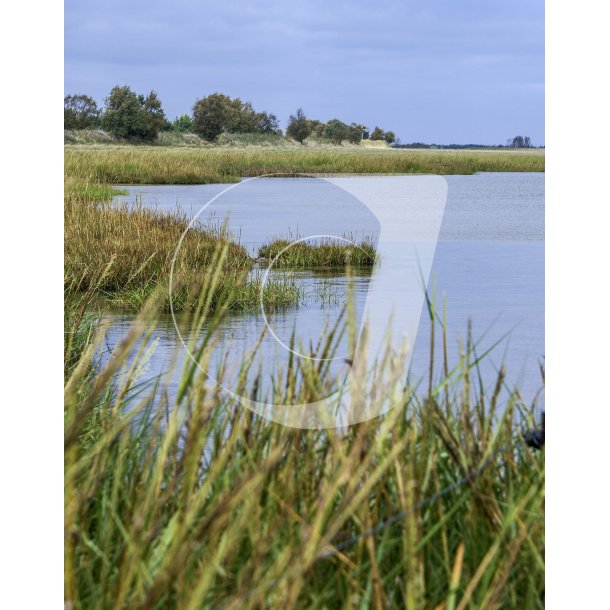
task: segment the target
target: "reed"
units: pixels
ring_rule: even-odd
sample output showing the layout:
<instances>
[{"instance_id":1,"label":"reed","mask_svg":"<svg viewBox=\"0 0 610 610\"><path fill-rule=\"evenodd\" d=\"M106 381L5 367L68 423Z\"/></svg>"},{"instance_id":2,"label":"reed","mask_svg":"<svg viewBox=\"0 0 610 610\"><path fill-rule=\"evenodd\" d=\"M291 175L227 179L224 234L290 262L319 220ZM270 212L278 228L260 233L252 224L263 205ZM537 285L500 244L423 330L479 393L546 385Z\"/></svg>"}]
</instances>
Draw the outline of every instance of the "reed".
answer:
<instances>
[{"instance_id":1,"label":"reed","mask_svg":"<svg viewBox=\"0 0 610 610\"><path fill-rule=\"evenodd\" d=\"M81 294L89 291L103 297L112 304L131 311L139 311L154 294L160 301L162 309L179 311L196 307L201 288L212 269L219 265L224 277L210 301L214 306L231 295L230 309L255 309L259 307L261 290L265 307L271 309L295 305L302 301L302 291L292 278L275 275L263 286L261 278L250 273L254 262L243 247L234 242L222 227L189 227L189 219L179 211L171 213L158 213L138 205L131 207L125 204L113 204L108 201L96 203L71 194L65 199L64 226L65 230L64 279L66 290L69 294ZM170 274L175 255L170 295ZM175 254L181 239L181 249Z\"/></svg>"},{"instance_id":2,"label":"reed","mask_svg":"<svg viewBox=\"0 0 610 610\"><path fill-rule=\"evenodd\" d=\"M68 178L65 205L66 250L65 381L65 607L92 610L114 608L168 609L231 608L443 608L454 610L489 608L544 609L544 452L531 453L520 435L536 405L525 405L517 390L506 388L503 368L490 391L477 376L479 357L475 343L469 339L458 361L431 362L425 391L406 383L393 410L378 418L341 430L294 430L257 416L211 382L193 362L175 355L172 362L183 362L177 390L164 379L143 379L157 315L168 306L169 271L176 244L188 225L186 217L97 202L96 186L131 181L116 178L139 174L141 158L125 164L114 181L105 179L90 159L81 173ZM173 306L184 311L182 324L195 329L192 351L203 364L219 356L216 330L231 308L246 308L259 297L261 276L251 272L252 258L222 230L206 227L187 231L176 264ZM286 369L276 368L269 380L250 370L253 354L243 354L231 391L255 399L294 403L314 401L340 382L316 357L333 357L338 335L356 333L350 316L346 325L330 329L307 350L313 360L291 359ZM138 311L130 331L107 355L103 312L107 307L100 294ZM294 305L303 296L289 276L267 298L278 306ZM373 407L390 393L378 379L364 379L359 400ZM345 251L334 247L332 257L307 250L298 263L346 263ZM429 302L430 322L446 344L446 325ZM155 171L172 177L182 162L169 169L164 160ZM393 362L389 353L380 366Z\"/></svg>"},{"instance_id":3,"label":"reed","mask_svg":"<svg viewBox=\"0 0 610 610\"><path fill-rule=\"evenodd\" d=\"M105 334L91 334L67 380L65 395L65 580L66 602L72 609L151 608L445 608L455 610L490 608L544 609L544 454L530 452L519 433L524 406L518 392L506 390L503 369L490 393L478 384L476 347L470 341L458 362L436 365L443 375L431 375L430 391L422 393L405 386L398 405L383 416L342 430L297 430L279 426L253 414L208 381L192 362L185 363L179 390L172 393L159 381L144 382L137 376L147 356L147 335L155 318L155 302L144 305L133 327L103 367L94 361ZM329 370L292 360L287 371L277 371L271 380L246 382L250 358L245 354L239 382L231 389L256 399L311 400L331 381ZM224 309L202 307L190 322L212 328L221 321ZM215 350L213 333L202 333L197 345L198 361L207 362ZM384 386L366 382L360 400L382 400ZM328 351L333 339L326 334L310 355ZM202 302L220 276L207 279ZM433 325L445 330L431 308Z\"/></svg>"},{"instance_id":4,"label":"reed","mask_svg":"<svg viewBox=\"0 0 610 610\"><path fill-rule=\"evenodd\" d=\"M291 240L278 238L260 247L258 251L258 257L267 261L275 267L286 268L304 268L342 267L349 265L356 267L368 267L373 266L377 258L375 247L370 240L364 240L359 243L349 240L345 241L327 238L322 239L318 242Z\"/></svg>"},{"instance_id":5,"label":"reed","mask_svg":"<svg viewBox=\"0 0 610 610\"><path fill-rule=\"evenodd\" d=\"M472 174L485 171L504 172L532 172L544 171L544 151L433 150L367 149L363 147L343 148L231 147L198 148L139 146L102 146L98 147L66 146L64 159L66 176L77 181L86 179L99 184L190 184L236 182L239 178L272 174L442 174Z\"/></svg>"}]
</instances>

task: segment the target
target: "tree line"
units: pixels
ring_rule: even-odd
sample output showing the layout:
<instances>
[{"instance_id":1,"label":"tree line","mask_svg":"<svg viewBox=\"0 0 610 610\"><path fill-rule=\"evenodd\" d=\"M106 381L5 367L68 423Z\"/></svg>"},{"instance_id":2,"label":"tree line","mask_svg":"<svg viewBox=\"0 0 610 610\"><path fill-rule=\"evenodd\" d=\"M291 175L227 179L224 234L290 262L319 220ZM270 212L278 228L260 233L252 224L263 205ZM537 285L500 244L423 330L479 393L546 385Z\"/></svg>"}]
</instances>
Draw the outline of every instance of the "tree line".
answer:
<instances>
[{"instance_id":1,"label":"tree line","mask_svg":"<svg viewBox=\"0 0 610 610\"><path fill-rule=\"evenodd\" d=\"M110 91L103 108L99 107L94 99L86 95L69 95L64 98L64 129L101 129L120 138L134 138L152 142L162 130L196 134L209 141L214 141L223 133L283 135L277 116L267 111L257 112L251 103L219 93L214 93L196 101L190 115L184 114L169 122L157 94L153 90L147 95L137 94L128 86L116 86ZM344 141L357 143L364 139L383 141L391 144L397 141L393 131L385 131L377 126L371 131L364 125L353 122L349 124L335 118L326 123L308 118L300 107L289 119L285 135L301 143L311 136L323 141L339 144Z\"/></svg>"},{"instance_id":2,"label":"tree line","mask_svg":"<svg viewBox=\"0 0 610 610\"><path fill-rule=\"evenodd\" d=\"M432 144L420 142L402 143L398 142L393 146L397 148L418 149L445 149L452 150L485 149L525 148L535 148L530 137L526 136L514 136L516 137L507 139L506 144L491 145L487 144L478 144L474 143L466 144ZM543 145L538 148L544 148Z\"/></svg>"}]
</instances>

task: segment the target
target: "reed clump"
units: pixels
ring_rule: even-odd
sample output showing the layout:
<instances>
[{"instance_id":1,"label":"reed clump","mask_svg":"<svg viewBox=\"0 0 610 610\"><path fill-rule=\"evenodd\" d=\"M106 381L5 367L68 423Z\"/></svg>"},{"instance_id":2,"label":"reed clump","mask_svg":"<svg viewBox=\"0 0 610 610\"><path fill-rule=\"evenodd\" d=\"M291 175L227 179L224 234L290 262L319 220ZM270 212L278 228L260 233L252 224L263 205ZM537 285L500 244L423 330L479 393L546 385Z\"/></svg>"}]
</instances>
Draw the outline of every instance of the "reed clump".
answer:
<instances>
[{"instance_id":1,"label":"reed clump","mask_svg":"<svg viewBox=\"0 0 610 610\"><path fill-rule=\"evenodd\" d=\"M214 386L192 361L186 360L177 391L169 391L161 382L140 380L155 309L149 302L105 364L90 368L105 334L92 333L67 381L65 393L65 603L74 609L141 608L343 608L446 608L456 610L488 608L544 609L544 454L530 452L518 433L525 408L518 392L506 389L503 369L490 391L477 379L477 351L468 343L458 362L440 362L441 377L430 374L429 391L419 392L406 385L394 408L381 417L341 430L299 430L280 426L250 412L233 397L237 394L260 400L314 400L333 379L327 367L292 358L287 370L277 370L269 380L247 381L252 355L244 355L239 376L229 394ZM198 362L209 362L216 350L213 333L201 333L192 347ZM221 321L222 310L201 309L192 320L196 326L213 328ZM372 380L363 384L360 398L370 403L384 399L385 387ZM334 337L345 330L331 329L308 355L333 354Z\"/></svg>"},{"instance_id":2,"label":"reed clump","mask_svg":"<svg viewBox=\"0 0 610 610\"><path fill-rule=\"evenodd\" d=\"M214 306L230 297L229 309L255 309L259 307L261 290L265 306L269 308L285 307L298 304L302 299L302 292L293 279L274 276L263 286L261 280L250 273L254 262L243 247L233 241L223 228L189 226L189 220L182 212L160 213L143 207L92 201L76 196L67 195L64 207L65 246L64 259L64 279L66 291L71 294L81 294L91 290L113 304L132 311L139 311L154 293L164 308L179 311L196 307L198 297L205 280L218 271L222 274L222 282L217 282L216 293L210 296L210 304Z\"/></svg>"},{"instance_id":3,"label":"reed clump","mask_svg":"<svg viewBox=\"0 0 610 610\"><path fill-rule=\"evenodd\" d=\"M337 268L349 265L356 267L371 267L376 263L377 253L374 244L369 240L364 240L358 243L327 238L322 239L318 242L302 241L293 241L280 238L275 239L259 248L258 257L267 261L275 267L284 268L318 268L333 267Z\"/></svg>"}]
</instances>

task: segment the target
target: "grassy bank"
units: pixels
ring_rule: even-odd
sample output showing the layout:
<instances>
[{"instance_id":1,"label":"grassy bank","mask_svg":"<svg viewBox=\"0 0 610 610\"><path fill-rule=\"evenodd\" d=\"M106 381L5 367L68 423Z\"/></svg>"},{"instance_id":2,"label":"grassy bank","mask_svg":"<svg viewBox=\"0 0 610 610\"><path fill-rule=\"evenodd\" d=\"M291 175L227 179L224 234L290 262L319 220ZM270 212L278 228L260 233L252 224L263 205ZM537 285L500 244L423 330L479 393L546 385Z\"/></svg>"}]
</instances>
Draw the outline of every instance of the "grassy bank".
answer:
<instances>
[{"instance_id":1,"label":"grassy bank","mask_svg":"<svg viewBox=\"0 0 610 610\"><path fill-rule=\"evenodd\" d=\"M240 148L224 147L197 149L141 146L123 147L103 146L99 147L67 146L65 150L65 173L68 178L102 184L185 184L235 182L244 177L276 173L299 174L354 174L471 174L484 171L495 172L523 172L544 171L544 151L477 151L366 149L357 147L351 148L296 149L284 148Z\"/></svg>"},{"instance_id":2,"label":"grassy bank","mask_svg":"<svg viewBox=\"0 0 610 610\"><path fill-rule=\"evenodd\" d=\"M169 309L169 286L172 261L181 238L182 244L174 265L172 288L172 305L175 310L191 309L197 306L205 280L217 273L222 274L222 282L217 282L212 293L207 294L208 306L213 309L221 302L230 309L256 309L259 305L260 280L249 276L253 261L244 248L234 242L221 230L209 228L188 228L188 218L180 213L158 213L141 207L129 208L125 205L88 202L81 199L68 197L65 201L64 225L65 229L64 278L67 294L76 294L88 291L104 297L111 303L137 312L152 295L157 295L163 309ZM268 308L284 307L298 303L302 295L295 283L289 279L271 278L263 289L264 302Z\"/></svg>"},{"instance_id":3,"label":"grassy bank","mask_svg":"<svg viewBox=\"0 0 610 610\"><path fill-rule=\"evenodd\" d=\"M180 241L181 245L173 267L171 305L175 311L194 309L199 305L205 280L220 274L212 293L204 295L209 308L225 307L236 310L254 310L260 306L260 291L267 310L301 304L305 297L303 290L292 277L273 275L262 285L263 272L252 272L256 261L220 227L189 227L189 218L182 212L161 213L142 207L91 201L86 198L99 191L79 187L65 198L64 213L65 249L64 254L64 279L67 295L74 295L89 291L105 298L109 303L131 311L139 311L153 295L157 295L161 307L167 311L170 307L169 285L173 259ZM372 265L376 251L370 243L364 243L357 247L346 247L344 243L328 241L322 244L300 243L286 251L276 263L274 267L335 267ZM261 249L259 256L276 255L288 242L276 241Z\"/></svg>"},{"instance_id":4,"label":"grassy bank","mask_svg":"<svg viewBox=\"0 0 610 610\"><path fill-rule=\"evenodd\" d=\"M294 430L263 420L206 381L206 376L187 361L177 393L137 378L147 350L137 347L140 335L153 325L154 312L147 308L104 367L94 358L103 336L93 342L90 323L83 335L69 325L79 325L78 315L70 319L67 336L81 336L76 363L73 349L66 389L66 425L65 586L67 603L74 609L138 608L142 609L257 608L386 608L476 610L484 608L544 609L544 454L532 454L520 439L518 422L521 403L518 394L505 391L501 370L494 392L480 392L474 350L469 346L458 363L438 362L435 369L448 371L422 394L405 387L396 407L383 416L344 430ZM313 402L329 381L329 370L313 361L293 360L287 371L277 371L271 380L238 383L232 390L259 400L270 392L274 401ZM373 403L385 398L386 387L377 379L363 381L361 399ZM201 363L212 359L213 337L202 334L196 352ZM332 353L333 337L328 334L314 349ZM213 326L221 320L218 313L194 322ZM244 355L242 381L252 360Z\"/></svg>"}]
</instances>

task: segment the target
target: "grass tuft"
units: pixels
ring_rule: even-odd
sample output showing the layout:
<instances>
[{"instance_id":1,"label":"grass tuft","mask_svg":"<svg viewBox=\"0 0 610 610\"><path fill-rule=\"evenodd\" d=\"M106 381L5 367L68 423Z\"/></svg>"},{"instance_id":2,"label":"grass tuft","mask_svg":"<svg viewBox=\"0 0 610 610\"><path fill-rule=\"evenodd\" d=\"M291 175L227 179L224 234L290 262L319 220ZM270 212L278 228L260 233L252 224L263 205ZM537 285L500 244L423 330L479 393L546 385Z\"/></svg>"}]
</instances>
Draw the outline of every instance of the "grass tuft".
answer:
<instances>
[{"instance_id":1,"label":"grass tuft","mask_svg":"<svg viewBox=\"0 0 610 610\"><path fill-rule=\"evenodd\" d=\"M309 268L342 267L349 265L356 267L369 267L375 264L377 254L374 246L368 239L356 244L326 238L318 242L300 241L296 242L283 239L276 239L260 247L258 253L259 258L273 263L273 267L288 268Z\"/></svg>"}]
</instances>

